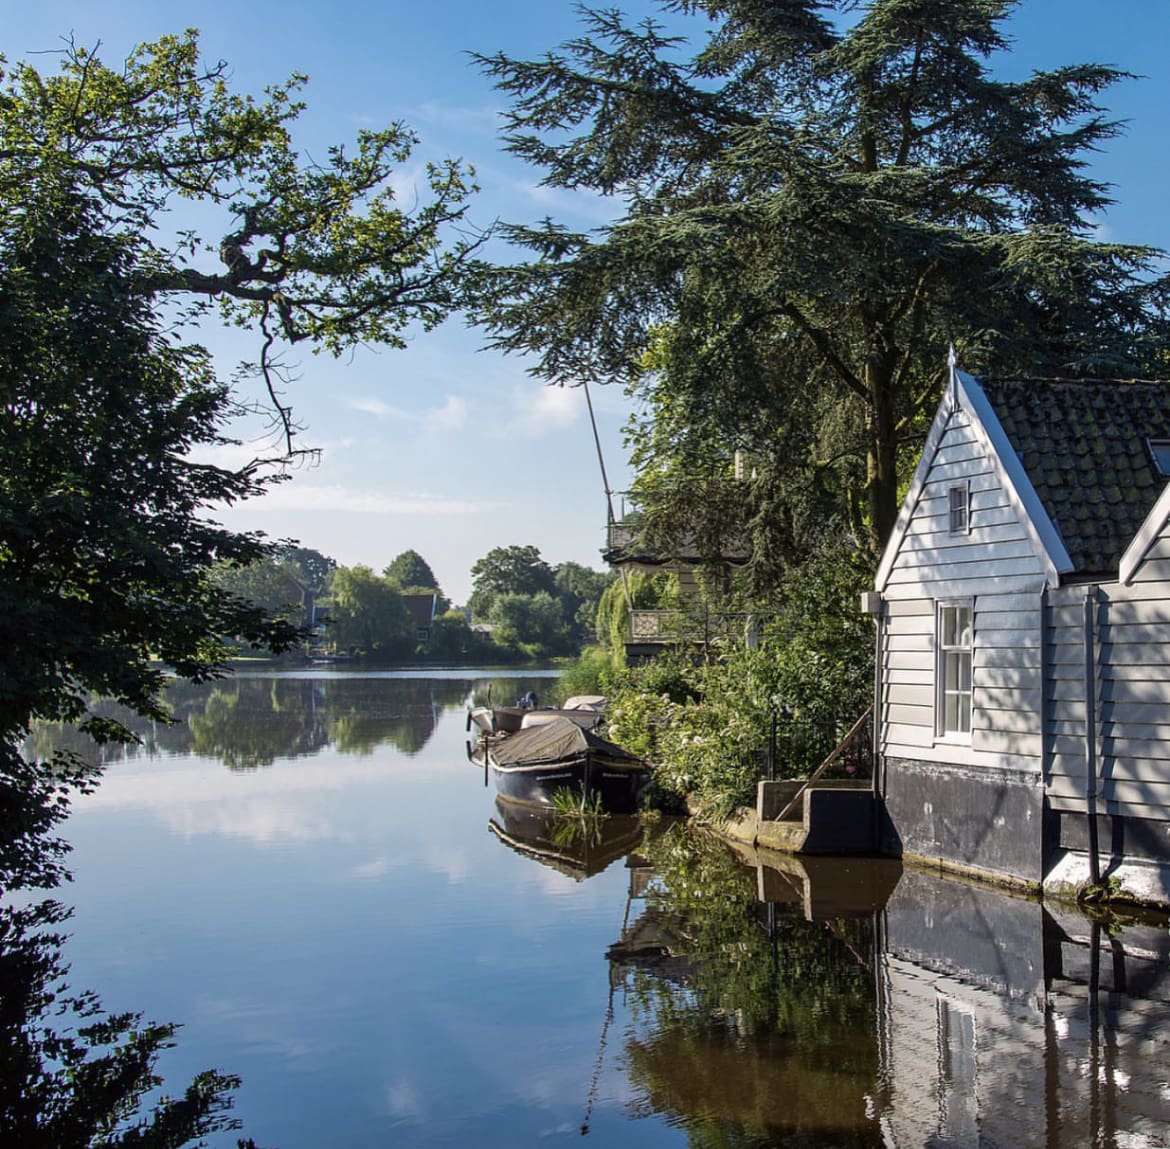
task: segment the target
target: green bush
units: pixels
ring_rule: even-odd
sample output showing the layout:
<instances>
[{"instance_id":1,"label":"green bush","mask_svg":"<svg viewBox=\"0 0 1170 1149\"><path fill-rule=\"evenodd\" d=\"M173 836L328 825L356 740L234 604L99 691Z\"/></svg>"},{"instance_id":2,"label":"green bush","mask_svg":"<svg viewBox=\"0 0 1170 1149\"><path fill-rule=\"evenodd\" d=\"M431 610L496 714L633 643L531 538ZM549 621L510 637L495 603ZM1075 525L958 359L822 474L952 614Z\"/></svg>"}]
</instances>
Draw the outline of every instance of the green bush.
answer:
<instances>
[{"instance_id":1,"label":"green bush","mask_svg":"<svg viewBox=\"0 0 1170 1149\"><path fill-rule=\"evenodd\" d=\"M554 688L553 697L558 705L570 696L594 694L608 695L612 684L624 668L624 661L620 654L600 646L589 646L582 650L577 660L563 671Z\"/></svg>"},{"instance_id":2,"label":"green bush","mask_svg":"<svg viewBox=\"0 0 1170 1149\"><path fill-rule=\"evenodd\" d=\"M763 641L756 650L731 642L701 651L677 651L617 675L609 691L609 735L617 742L655 763L657 791L669 801L689 797L703 816L723 817L739 805L754 804L756 783L762 777L773 715L777 721L776 777L807 777L869 705L872 680L872 626L857 610L857 591L867 578L848 547L836 542L827 543L779 592Z\"/></svg>"}]
</instances>

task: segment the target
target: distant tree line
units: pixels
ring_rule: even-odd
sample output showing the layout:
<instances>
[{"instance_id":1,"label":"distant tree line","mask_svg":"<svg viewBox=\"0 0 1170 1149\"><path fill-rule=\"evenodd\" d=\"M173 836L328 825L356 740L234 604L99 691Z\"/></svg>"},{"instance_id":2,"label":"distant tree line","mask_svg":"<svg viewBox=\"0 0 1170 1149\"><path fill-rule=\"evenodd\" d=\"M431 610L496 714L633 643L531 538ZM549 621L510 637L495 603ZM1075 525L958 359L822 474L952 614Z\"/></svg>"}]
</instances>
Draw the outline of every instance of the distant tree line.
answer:
<instances>
[{"instance_id":1,"label":"distant tree line","mask_svg":"<svg viewBox=\"0 0 1170 1149\"><path fill-rule=\"evenodd\" d=\"M595 637L599 601L615 576L569 561L550 567L534 545L494 548L472 567L473 591L465 607L453 607L426 560L414 550L403 551L379 574L367 565L345 566L311 548L288 545L250 564L224 563L216 570L216 583L227 594L295 627L303 638L293 657L308 653L341 654L397 661L511 661L573 655ZM413 609L419 596L433 596L433 616L423 607L429 624L424 635ZM254 648L249 638L234 639L238 654Z\"/></svg>"}]
</instances>

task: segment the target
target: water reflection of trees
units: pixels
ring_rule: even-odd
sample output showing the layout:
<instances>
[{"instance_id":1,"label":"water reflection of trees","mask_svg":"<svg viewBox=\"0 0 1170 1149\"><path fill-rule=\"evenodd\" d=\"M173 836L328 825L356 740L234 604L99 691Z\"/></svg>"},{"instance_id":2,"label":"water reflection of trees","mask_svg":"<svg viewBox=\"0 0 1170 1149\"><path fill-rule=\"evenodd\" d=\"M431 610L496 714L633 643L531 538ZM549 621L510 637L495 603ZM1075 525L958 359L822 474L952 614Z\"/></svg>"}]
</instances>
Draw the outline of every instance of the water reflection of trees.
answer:
<instances>
[{"instance_id":1,"label":"water reflection of trees","mask_svg":"<svg viewBox=\"0 0 1170 1149\"><path fill-rule=\"evenodd\" d=\"M159 1057L174 1043L175 1025L146 1022L136 1013L107 1014L95 992L70 987L63 949L69 909L43 892L67 879L63 861L67 848L53 833L67 813L70 792L93 784L97 773L73 755L58 756L52 772L35 772L9 748L2 748L3 766L0 775L0 886L8 893L25 891L32 900L0 903L0 1145L62 1149L143 1146L171 1149L238 1126L229 1109L238 1079L212 1068L200 1074L177 1095L160 1095Z\"/></svg>"},{"instance_id":2,"label":"water reflection of trees","mask_svg":"<svg viewBox=\"0 0 1170 1149\"><path fill-rule=\"evenodd\" d=\"M95 705L95 713L117 717L141 739L139 746L96 745L72 727L46 723L34 730L28 748L31 756L44 759L63 749L83 756L89 763L104 766L127 757L197 754L221 761L232 770L255 770L281 759L311 756L332 745L345 754L368 755L385 745L411 757L421 751L433 734L443 711L466 706L473 685L470 679L282 676L254 677L243 675L201 685L177 680L167 691L166 699L176 721L171 725L144 720L118 707ZM516 691L516 680L492 681L490 694L509 700ZM486 683L477 693L489 694Z\"/></svg>"},{"instance_id":3,"label":"water reflection of trees","mask_svg":"<svg viewBox=\"0 0 1170 1149\"><path fill-rule=\"evenodd\" d=\"M679 829L646 844L657 876L643 895L641 911L610 952L612 975L629 996L634 1022L625 1050L631 1080L641 1092L641 1107L683 1123L694 1146L877 1146L882 1136L866 1105L877 1087L878 1063L873 985L874 930L871 919L812 922L783 913L763 918L753 874L724 846Z\"/></svg>"}]
</instances>

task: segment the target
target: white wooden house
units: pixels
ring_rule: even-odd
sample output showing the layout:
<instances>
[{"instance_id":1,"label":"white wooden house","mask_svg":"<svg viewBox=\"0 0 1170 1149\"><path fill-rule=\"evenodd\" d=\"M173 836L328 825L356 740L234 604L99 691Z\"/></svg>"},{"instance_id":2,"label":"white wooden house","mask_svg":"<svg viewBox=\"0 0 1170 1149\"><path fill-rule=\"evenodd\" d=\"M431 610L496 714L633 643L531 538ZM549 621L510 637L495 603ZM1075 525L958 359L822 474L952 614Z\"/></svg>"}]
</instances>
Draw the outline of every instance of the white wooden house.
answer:
<instances>
[{"instance_id":1,"label":"white wooden house","mask_svg":"<svg viewBox=\"0 0 1170 1149\"><path fill-rule=\"evenodd\" d=\"M1170 383L1039 380L983 382L955 369L932 425L920 463L878 570L872 606L878 619L877 743L884 850L1029 884L1076 885L1115 878L1140 896L1170 901L1170 679Z\"/></svg>"}]
</instances>

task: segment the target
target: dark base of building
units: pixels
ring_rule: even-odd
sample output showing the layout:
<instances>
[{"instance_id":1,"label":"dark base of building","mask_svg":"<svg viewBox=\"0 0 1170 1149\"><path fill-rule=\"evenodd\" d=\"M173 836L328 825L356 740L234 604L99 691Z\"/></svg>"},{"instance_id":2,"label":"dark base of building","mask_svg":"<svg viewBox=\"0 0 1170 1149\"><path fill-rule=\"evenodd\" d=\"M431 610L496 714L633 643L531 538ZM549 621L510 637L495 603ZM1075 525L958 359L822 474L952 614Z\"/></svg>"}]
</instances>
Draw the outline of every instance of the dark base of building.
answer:
<instances>
[{"instance_id":1,"label":"dark base of building","mask_svg":"<svg viewBox=\"0 0 1170 1149\"><path fill-rule=\"evenodd\" d=\"M1081 896L1092 887L1092 893L1158 905L1170 903L1170 823L1102 811L1091 818L1088 812L1050 810L1040 774L890 758L884 761L879 776L880 807L878 848L881 853L943 867L986 880L1018 884L1067 896Z\"/></svg>"},{"instance_id":2,"label":"dark base of building","mask_svg":"<svg viewBox=\"0 0 1170 1149\"><path fill-rule=\"evenodd\" d=\"M879 792L883 802L879 846L882 853L938 862L989 876L1039 885L1044 877L1045 843L1051 836L1040 775L1018 771L947 765L917 760L888 758L884 761L879 778Z\"/></svg>"}]
</instances>

